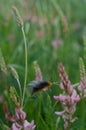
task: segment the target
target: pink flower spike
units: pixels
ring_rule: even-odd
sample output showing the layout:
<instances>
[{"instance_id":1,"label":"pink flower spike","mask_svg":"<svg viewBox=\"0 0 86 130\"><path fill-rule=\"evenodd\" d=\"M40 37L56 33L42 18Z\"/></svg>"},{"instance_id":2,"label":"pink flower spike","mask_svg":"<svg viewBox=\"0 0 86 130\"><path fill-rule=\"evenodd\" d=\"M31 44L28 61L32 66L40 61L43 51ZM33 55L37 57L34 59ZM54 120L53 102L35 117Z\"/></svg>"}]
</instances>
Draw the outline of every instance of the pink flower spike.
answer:
<instances>
[{"instance_id":1,"label":"pink flower spike","mask_svg":"<svg viewBox=\"0 0 86 130\"><path fill-rule=\"evenodd\" d=\"M77 104L80 100L80 98L75 89L73 88L71 83L69 79L68 80L68 75L66 73L64 66L60 63L58 66L59 71L60 83L60 87L64 92L65 93L58 95L60 96L54 96L54 99L61 102L62 108L63 106L63 111L59 112L58 111L54 113L62 117L64 121L64 128L65 130L70 129L70 127L69 129L71 123L74 121L75 121L73 117L73 113L74 114L76 110L76 106ZM82 87L85 88L86 88L86 84L84 81L80 83L79 89L82 90L83 90ZM84 90L84 95L86 94Z\"/></svg>"},{"instance_id":2,"label":"pink flower spike","mask_svg":"<svg viewBox=\"0 0 86 130\"><path fill-rule=\"evenodd\" d=\"M21 130L22 128L22 126L20 125L16 122L12 124L12 130Z\"/></svg>"},{"instance_id":3,"label":"pink flower spike","mask_svg":"<svg viewBox=\"0 0 86 130\"><path fill-rule=\"evenodd\" d=\"M24 130L35 130L36 125L34 125L34 121L33 120L30 124L26 119L24 122Z\"/></svg>"},{"instance_id":4,"label":"pink flower spike","mask_svg":"<svg viewBox=\"0 0 86 130\"><path fill-rule=\"evenodd\" d=\"M26 117L26 113L20 108L16 108L15 112L17 113L15 115L16 121L20 121L23 122L24 121Z\"/></svg>"}]
</instances>

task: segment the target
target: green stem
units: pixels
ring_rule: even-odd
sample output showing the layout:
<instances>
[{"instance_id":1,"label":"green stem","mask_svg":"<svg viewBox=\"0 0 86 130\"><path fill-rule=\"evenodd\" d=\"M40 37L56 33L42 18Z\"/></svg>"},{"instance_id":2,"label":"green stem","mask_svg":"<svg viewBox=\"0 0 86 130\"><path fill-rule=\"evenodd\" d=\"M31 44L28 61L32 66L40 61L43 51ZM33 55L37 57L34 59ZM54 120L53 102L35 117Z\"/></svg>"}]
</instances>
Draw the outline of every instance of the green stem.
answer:
<instances>
[{"instance_id":1,"label":"green stem","mask_svg":"<svg viewBox=\"0 0 86 130\"><path fill-rule=\"evenodd\" d=\"M58 130L60 121L61 121L61 117L58 117L56 121L56 130Z\"/></svg>"},{"instance_id":2,"label":"green stem","mask_svg":"<svg viewBox=\"0 0 86 130\"><path fill-rule=\"evenodd\" d=\"M19 85L20 94L21 100L22 98L22 92L21 85L19 79L17 79L18 87ZM21 101L21 103L22 103L22 102Z\"/></svg>"},{"instance_id":3,"label":"green stem","mask_svg":"<svg viewBox=\"0 0 86 130\"><path fill-rule=\"evenodd\" d=\"M25 95L26 88L27 76L27 44L24 30L23 25L22 28L22 32L24 41L25 49L25 73L24 86L23 91L22 104L22 108L23 106Z\"/></svg>"}]
</instances>

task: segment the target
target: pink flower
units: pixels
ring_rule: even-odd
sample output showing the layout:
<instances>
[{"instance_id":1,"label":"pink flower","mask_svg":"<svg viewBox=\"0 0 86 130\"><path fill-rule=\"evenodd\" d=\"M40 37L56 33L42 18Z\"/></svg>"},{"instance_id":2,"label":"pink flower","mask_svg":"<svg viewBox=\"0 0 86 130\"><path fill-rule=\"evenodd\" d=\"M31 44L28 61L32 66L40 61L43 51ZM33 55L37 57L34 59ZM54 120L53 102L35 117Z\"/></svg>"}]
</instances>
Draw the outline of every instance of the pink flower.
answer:
<instances>
[{"instance_id":1,"label":"pink flower","mask_svg":"<svg viewBox=\"0 0 86 130\"><path fill-rule=\"evenodd\" d=\"M82 92L83 90L81 83L80 85L79 83L78 90Z\"/></svg>"},{"instance_id":2,"label":"pink flower","mask_svg":"<svg viewBox=\"0 0 86 130\"><path fill-rule=\"evenodd\" d=\"M68 97L64 95L60 94L59 96L54 96L54 99L60 101L60 102L64 102L67 101Z\"/></svg>"},{"instance_id":3,"label":"pink flower","mask_svg":"<svg viewBox=\"0 0 86 130\"><path fill-rule=\"evenodd\" d=\"M8 121L12 122L12 126L11 129L14 130L35 130L36 125L35 125L33 120L31 123L26 120L25 121L26 115L26 113L21 109L23 108L16 108L15 111L15 115L13 115L11 116L9 112L7 104L5 104L4 107L5 116Z\"/></svg>"},{"instance_id":4,"label":"pink flower","mask_svg":"<svg viewBox=\"0 0 86 130\"><path fill-rule=\"evenodd\" d=\"M61 112L57 112L59 111L55 112L55 113L63 118L64 122L64 129L68 129L69 128L71 123L76 120L75 119L75 118L72 117L76 110L76 105L80 100L80 98L76 91L72 86L70 80L68 79L68 75L67 75L65 70L62 64L59 64L59 68L58 66L59 71L59 75L61 80L60 83L60 87L64 92L64 94L60 94L59 96L54 96L54 99L61 102L63 109Z\"/></svg>"},{"instance_id":5,"label":"pink flower","mask_svg":"<svg viewBox=\"0 0 86 130\"><path fill-rule=\"evenodd\" d=\"M63 116L63 115L65 111L60 111L62 112L55 112L56 115Z\"/></svg>"},{"instance_id":6,"label":"pink flower","mask_svg":"<svg viewBox=\"0 0 86 130\"><path fill-rule=\"evenodd\" d=\"M80 97L79 96L74 89L73 92L71 96L71 99L72 103L76 103L80 101Z\"/></svg>"},{"instance_id":7,"label":"pink flower","mask_svg":"<svg viewBox=\"0 0 86 130\"><path fill-rule=\"evenodd\" d=\"M15 116L16 122L17 120L23 122L24 121L26 117L26 113L20 108L16 108L15 111Z\"/></svg>"},{"instance_id":8,"label":"pink flower","mask_svg":"<svg viewBox=\"0 0 86 130\"><path fill-rule=\"evenodd\" d=\"M66 92L66 93L70 95L72 93L73 89L73 88L69 79L68 80L68 76L65 70L65 69L61 63L58 65L59 74L60 80L61 78L60 83L60 88Z\"/></svg>"},{"instance_id":9,"label":"pink flower","mask_svg":"<svg viewBox=\"0 0 86 130\"><path fill-rule=\"evenodd\" d=\"M26 119L24 122L24 130L34 130L36 126L35 124L34 126L34 122L33 120L30 124Z\"/></svg>"},{"instance_id":10,"label":"pink flower","mask_svg":"<svg viewBox=\"0 0 86 130\"><path fill-rule=\"evenodd\" d=\"M26 120L25 121L26 115L26 113L20 108L16 108L15 111L15 121L12 125L12 130L23 130L21 129L28 130L34 130L36 126L35 124L34 126L34 121L31 122L31 123Z\"/></svg>"},{"instance_id":11,"label":"pink flower","mask_svg":"<svg viewBox=\"0 0 86 130\"><path fill-rule=\"evenodd\" d=\"M21 129L26 130L34 130L36 126L35 124L34 126L34 121L33 121L30 123L26 120L25 119L23 125L20 125L20 124L16 122L12 124L12 130L23 130Z\"/></svg>"},{"instance_id":12,"label":"pink flower","mask_svg":"<svg viewBox=\"0 0 86 130\"><path fill-rule=\"evenodd\" d=\"M12 124L12 130L21 130L22 128L22 126L20 125L16 122Z\"/></svg>"}]
</instances>

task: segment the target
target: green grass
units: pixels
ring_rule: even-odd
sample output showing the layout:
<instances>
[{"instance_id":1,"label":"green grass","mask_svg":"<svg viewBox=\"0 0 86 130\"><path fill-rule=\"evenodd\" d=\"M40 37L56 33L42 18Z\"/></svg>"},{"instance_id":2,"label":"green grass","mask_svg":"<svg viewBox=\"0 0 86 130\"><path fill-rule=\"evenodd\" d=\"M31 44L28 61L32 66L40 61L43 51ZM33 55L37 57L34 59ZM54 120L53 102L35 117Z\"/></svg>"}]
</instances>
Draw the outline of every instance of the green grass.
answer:
<instances>
[{"instance_id":1,"label":"green grass","mask_svg":"<svg viewBox=\"0 0 86 130\"><path fill-rule=\"evenodd\" d=\"M79 72L79 58L82 57L86 66L86 37L85 39L86 33L86 29L85 25L86 21L86 1L84 0L46 0L34 0L30 1L18 0L20 1L14 0L12 3L11 0L6 1L2 0L0 3L0 47L2 51L5 61L7 65L12 64L16 69L20 77L20 81L23 89L24 75L24 65L25 60L23 39L21 29L17 26L15 18L13 16L12 10L12 6L15 5L18 9L24 21L24 27L28 45L28 72L27 84L35 78L35 73L33 63L35 61L37 61L41 69L44 79L54 82L60 82L58 74L57 66L59 62L62 62L66 69L72 84L78 83L80 79ZM29 87L27 87L26 100L25 98L26 103L24 109L27 114L27 121L31 121L33 118L37 126L35 130L56 130L56 121L57 117L54 112L62 109L59 103L54 107L55 102L52 96L59 94L60 90L59 86L54 85L46 92L42 92L29 98L30 92ZM14 78L10 74L7 76L1 72L0 77L0 95L5 95L6 100L8 101L11 112L12 104L9 100L9 96L4 94L6 90L8 90L10 86L14 86L18 91L17 87L18 87L16 82ZM71 126L71 130L85 130L86 116L85 118L86 113L85 111L86 103L85 99L84 102L80 102L77 107L76 115L79 117L79 120L75 122L76 123ZM0 122L11 125L5 120L4 114L2 111L2 104L0 104ZM57 46L55 49L52 46L52 41L57 39L62 41L62 44ZM64 32L66 26L64 22L62 24L62 20L67 18L68 22L67 23L67 30L68 31ZM63 122L61 118L58 129L59 130L63 130ZM42 37L37 35L41 29L42 33Z\"/></svg>"}]
</instances>

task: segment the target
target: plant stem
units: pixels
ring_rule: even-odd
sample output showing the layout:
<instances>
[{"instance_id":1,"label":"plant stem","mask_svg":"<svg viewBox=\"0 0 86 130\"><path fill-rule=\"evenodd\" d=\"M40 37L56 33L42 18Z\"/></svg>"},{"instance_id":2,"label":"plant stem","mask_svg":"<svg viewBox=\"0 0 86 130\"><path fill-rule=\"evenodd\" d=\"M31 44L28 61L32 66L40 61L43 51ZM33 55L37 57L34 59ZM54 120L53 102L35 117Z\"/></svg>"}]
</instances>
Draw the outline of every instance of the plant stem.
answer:
<instances>
[{"instance_id":1,"label":"plant stem","mask_svg":"<svg viewBox=\"0 0 86 130\"><path fill-rule=\"evenodd\" d=\"M27 76L27 44L24 30L23 25L22 28L21 27L23 36L25 48L25 73L24 86L23 91L22 104L22 108L23 106L25 95L26 88Z\"/></svg>"},{"instance_id":2,"label":"plant stem","mask_svg":"<svg viewBox=\"0 0 86 130\"><path fill-rule=\"evenodd\" d=\"M17 81L19 88L21 100L21 105L22 103L22 92L21 85L19 79L17 79Z\"/></svg>"}]
</instances>

